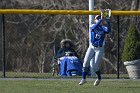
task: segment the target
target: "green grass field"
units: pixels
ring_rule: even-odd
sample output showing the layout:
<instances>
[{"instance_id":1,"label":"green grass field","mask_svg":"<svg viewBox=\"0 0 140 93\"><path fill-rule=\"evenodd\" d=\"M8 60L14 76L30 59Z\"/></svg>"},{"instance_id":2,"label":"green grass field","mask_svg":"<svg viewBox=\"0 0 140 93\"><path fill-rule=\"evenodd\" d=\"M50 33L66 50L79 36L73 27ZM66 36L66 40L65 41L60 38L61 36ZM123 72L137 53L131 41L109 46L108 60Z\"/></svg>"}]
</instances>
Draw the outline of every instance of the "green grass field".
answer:
<instances>
[{"instance_id":1,"label":"green grass field","mask_svg":"<svg viewBox=\"0 0 140 93\"><path fill-rule=\"evenodd\" d=\"M81 86L79 85L78 84L80 80L81 79L49 79L43 80L45 79L39 80L35 79L31 80L29 79L25 80L13 79L0 79L0 93L139 93L140 91L140 80L113 80L109 79L103 80L99 86L93 86L93 80L91 79L86 79L89 81L86 84Z\"/></svg>"}]
</instances>

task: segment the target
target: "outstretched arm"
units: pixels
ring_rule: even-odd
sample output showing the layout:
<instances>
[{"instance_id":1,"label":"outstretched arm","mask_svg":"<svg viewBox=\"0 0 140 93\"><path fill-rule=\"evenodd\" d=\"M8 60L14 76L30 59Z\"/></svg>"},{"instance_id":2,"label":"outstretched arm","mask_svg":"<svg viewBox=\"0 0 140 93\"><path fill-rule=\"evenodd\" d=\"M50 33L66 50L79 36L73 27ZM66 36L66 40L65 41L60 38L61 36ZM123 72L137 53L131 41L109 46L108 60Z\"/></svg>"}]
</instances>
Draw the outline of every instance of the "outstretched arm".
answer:
<instances>
[{"instance_id":1,"label":"outstretched arm","mask_svg":"<svg viewBox=\"0 0 140 93\"><path fill-rule=\"evenodd\" d=\"M105 32L108 33L111 31L110 19L106 19L107 24L106 27Z\"/></svg>"},{"instance_id":2,"label":"outstretched arm","mask_svg":"<svg viewBox=\"0 0 140 93\"><path fill-rule=\"evenodd\" d=\"M91 30L95 29L102 21L102 19L98 19L100 20L95 24L92 24L90 27Z\"/></svg>"}]
</instances>

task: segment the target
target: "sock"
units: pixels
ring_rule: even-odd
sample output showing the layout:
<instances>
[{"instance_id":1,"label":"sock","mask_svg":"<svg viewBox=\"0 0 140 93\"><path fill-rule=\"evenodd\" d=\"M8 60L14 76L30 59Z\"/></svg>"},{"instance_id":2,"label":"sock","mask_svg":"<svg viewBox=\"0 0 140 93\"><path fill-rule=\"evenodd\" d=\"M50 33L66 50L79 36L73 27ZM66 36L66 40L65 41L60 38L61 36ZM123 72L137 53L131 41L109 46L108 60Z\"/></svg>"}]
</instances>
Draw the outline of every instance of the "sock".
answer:
<instances>
[{"instance_id":1,"label":"sock","mask_svg":"<svg viewBox=\"0 0 140 93\"><path fill-rule=\"evenodd\" d=\"M88 67L83 67L82 72L82 79L86 79L86 76L88 72Z\"/></svg>"},{"instance_id":2,"label":"sock","mask_svg":"<svg viewBox=\"0 0 140 93\"><path fill-rule=\"evenodd\" d=\"M86 72L82 72L82 79L86 79L87 72L86 74Z\"/></svg>"},{"instance_id":3,"label":"sock","mask_svg":"<svg viewBox=\"0 0 140 93\"><path fill-rule=\"evenodd\" d=\"M101 79L101 72L100 71L96 71L98 72L94 72L97 74L97 78L100 79Z\"/></svg>"}]
</instances>

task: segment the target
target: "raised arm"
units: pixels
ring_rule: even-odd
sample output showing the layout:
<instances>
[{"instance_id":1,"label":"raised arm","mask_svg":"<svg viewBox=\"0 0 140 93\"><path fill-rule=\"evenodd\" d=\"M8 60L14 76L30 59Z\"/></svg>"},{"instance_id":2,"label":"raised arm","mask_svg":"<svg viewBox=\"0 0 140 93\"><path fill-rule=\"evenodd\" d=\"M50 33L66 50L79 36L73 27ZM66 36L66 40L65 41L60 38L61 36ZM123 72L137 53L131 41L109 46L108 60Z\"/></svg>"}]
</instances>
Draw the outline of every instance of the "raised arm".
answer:
<instances>
[{"instance_id":1,"label":"raised arm","mask_svg":"<svg viewBox=\"0 0 140 93\"><path fill-rule=\"evenodd\" d=\"M92 24L90 27L91 31L97 27L102 21L102 19L98 19L100 20L95 24Z\"/></svg>"},{"instance_id":2,"label":"raised arm","mask_svg":"<svg viewBox=\"0 0 140 93\"><path fill-rule=\"evenodd\" d=\"M104 31L107 33L109 33L111 30L110 19L105 19L107 24L106 23L106 27L104 27Z\"/></svg>"}]
</instances>

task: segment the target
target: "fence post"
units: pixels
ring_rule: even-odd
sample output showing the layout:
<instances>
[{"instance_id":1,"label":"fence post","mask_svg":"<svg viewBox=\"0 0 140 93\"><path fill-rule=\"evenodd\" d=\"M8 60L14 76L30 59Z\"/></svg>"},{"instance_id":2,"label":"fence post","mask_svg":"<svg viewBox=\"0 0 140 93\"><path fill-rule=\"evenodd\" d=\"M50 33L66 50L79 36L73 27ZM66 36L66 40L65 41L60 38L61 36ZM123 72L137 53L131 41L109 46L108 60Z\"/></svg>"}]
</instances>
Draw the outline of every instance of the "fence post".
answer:
<instances>
[{"instance_id":1,"label":"fence post","mask_svg":"<svg viewBox=\"0 0 140 93\"><path fill-rule=\"evenodd\" d=\"M2 14L2 56L3 70L3 77L5 77L6 68L5 59L5 16L6 15Z\"/></svg>"},{"instance_id":2,"label":"fence post","mask_svg":"<svg viewBox=\"0 0 140 93\"><path fill-rule=\"evenodd\" d=\"M120 72L119 74L120 66L119 61L120 57L119 53L120 49L119 42L120 41L119 38L120 26L119 28L120 25L119 20L120 22L119 18L119 14L117 17L117 31L118 29L117 34L117 48L118 46L117 53L117 79L121 78L120 77Z\"/></svg>"}]
</instances>

